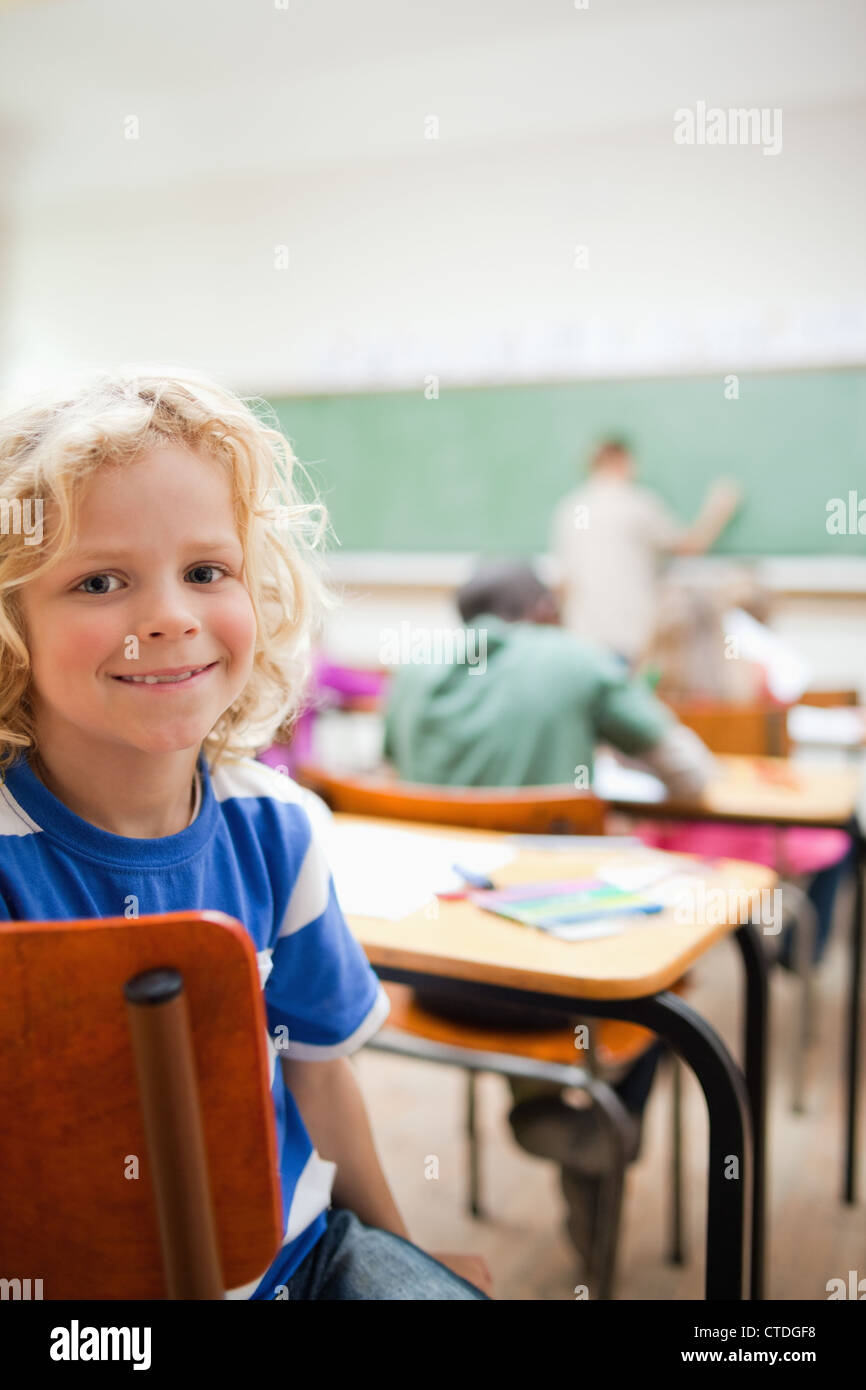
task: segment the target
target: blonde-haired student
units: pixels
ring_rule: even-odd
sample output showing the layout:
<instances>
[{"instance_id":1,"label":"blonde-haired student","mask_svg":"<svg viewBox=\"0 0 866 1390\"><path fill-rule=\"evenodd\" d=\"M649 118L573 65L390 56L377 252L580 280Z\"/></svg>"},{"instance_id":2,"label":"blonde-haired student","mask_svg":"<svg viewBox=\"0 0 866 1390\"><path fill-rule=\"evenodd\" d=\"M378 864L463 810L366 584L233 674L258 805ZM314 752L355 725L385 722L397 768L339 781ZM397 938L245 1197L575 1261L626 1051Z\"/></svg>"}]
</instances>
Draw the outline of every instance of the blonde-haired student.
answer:
<instances>
[{"instance_id":1,"label":"blonde-haired student","mask_svg":"<svg viewBox=\"0 0 866 1390\"><path fill-rule=\"evenodd\" d=\"M238 397L195 372L136 368L88 375L67 391L44 395L0 421L0 657L0 918L15 921L120 916L133 895L140 914L217 908L241 920L255 943L264 987L285 1227L284 1241L273 1264L252 1284L227 1295L239 1299L485 1299L490 1277L480 1257L427 1254L411 1243L382 1171L350 1057L377 1031L388 1013L387 996L345 923L314 825L308 792L252 757L297 710L304 686L312 635L333 599L322 575L319 543L326 520L321 505L301 502L291 448L283 435Z\"/></svg>"}]
</instances>

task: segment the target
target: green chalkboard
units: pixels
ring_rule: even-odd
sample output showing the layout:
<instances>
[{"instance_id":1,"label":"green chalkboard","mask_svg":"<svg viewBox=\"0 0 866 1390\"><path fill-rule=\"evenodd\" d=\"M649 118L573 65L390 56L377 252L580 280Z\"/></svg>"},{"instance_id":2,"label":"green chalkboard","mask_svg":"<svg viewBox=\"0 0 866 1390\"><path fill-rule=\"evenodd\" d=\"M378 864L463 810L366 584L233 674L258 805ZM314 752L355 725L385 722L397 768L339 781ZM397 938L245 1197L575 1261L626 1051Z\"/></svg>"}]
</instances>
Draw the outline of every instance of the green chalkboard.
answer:
<instances>
[{"instance_id":1,"label":"green chalkboard","mask_svg":"<svg viewBox=\"0 0 866 1390\"><path fill-rule=\"evenodd\" d=\"M715 548L730 555L863 554L866 535L827 533L827 502L857 489L866 497L866 370L740 374L737 399L725 397L725 377L596 382L458 389L441 382L439 399L426 399L423 391L270 399L280 422L328 507L336 534L345 550L475 551L526 555L546 550L550 517L557 500L581 480L588 451L600 436L623 433L634 445L643 481L654 486L684 520L694 517L709 481L721 473L739 478L747 493L744 506Z\"/></svg>"}]
</instances>

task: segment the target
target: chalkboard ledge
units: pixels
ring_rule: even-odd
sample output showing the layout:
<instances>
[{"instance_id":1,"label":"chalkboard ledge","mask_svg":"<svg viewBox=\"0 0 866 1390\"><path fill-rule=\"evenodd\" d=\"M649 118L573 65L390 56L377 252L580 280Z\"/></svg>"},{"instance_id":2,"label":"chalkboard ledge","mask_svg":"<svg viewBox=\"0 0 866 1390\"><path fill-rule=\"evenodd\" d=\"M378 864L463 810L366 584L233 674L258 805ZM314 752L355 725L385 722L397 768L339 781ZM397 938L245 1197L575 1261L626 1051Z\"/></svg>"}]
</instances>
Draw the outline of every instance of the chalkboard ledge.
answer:
<instances>
[{"instance_id":1,"label":"chalkboard ledge","mask_svg":"<svg viewBox=\"0 0 866 1390\"><path fill-rule=\"evenodd\" d=\"M671 560L668 574L690 584L711 582L714 576L734 565L754 566L756 579L773 594L792 596L826 596L836 598L866 598L866 559L858 557L798 556L712 556ZM328 566L332 578L341 586L368 591L404 589L449 592L466 581L483 556L465 552L430 552L338 551L329 555ZM552 559L547 555L529 555L528 559L545 582L554 583L557 577Z\"/></svg>"}]
</instances>

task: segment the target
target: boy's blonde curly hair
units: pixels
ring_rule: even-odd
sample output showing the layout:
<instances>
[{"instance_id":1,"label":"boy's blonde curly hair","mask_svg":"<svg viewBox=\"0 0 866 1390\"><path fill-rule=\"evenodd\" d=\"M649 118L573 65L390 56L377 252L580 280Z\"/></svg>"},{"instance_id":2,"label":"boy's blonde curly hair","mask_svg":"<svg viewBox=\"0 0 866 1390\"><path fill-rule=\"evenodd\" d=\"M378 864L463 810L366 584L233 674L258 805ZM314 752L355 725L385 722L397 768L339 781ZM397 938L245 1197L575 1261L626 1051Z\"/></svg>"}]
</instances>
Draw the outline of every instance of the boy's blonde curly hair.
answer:
<instances>
[{"instance_id":1,"label":"boy's blonde curly hair","mask_svg":"<svg viewBox=\"0 0 866 1390\"><path fill-rule=\"evenodd\" d=\"M337 596L324 579L321 542L329 524L321 501L303 501L293 473L301 468L271 411L268 424L262 400L246 401L195 371L171 368L131 367L88 374L68 390L47 392L0 419L0 509L4 522L0 539L0 777L14 759L37 743L30 699L30 661L18 592L24 584L59 563L74 537L83 485L101 468L129 464L147 450L168 444L186 446L224 467L231 479L235 520L244 555L244 579L255 609L257 631L253 670L246 687L205 738L203 748L211 767L223 759L247 756L286 736L302 707L310 667L312 641ZM47 523L41 545L31 544L8 520L30 501L30 514L38 500Z\"/></svg>"}]
</instances>

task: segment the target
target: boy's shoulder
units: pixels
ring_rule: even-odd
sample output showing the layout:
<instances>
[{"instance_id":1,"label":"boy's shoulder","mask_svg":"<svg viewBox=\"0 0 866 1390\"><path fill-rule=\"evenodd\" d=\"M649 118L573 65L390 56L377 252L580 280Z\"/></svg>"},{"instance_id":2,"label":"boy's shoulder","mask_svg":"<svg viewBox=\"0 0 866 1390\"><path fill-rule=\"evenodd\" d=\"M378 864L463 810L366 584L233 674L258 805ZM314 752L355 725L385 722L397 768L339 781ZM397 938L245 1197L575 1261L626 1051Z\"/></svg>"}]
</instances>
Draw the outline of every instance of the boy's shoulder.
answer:
<instances>
[{"instance_id":1,"label":"boy's shoulder","mask_svg":"<svg viewBox=\"0 0 866 1390\"><path fill-rule=\"evenodd\" d=\"M582 701L629 681L628 669L622 658L601 643L574 633L569 629L559 625L515 623L515 643L512 666L527 670L542 686L567 701L577 695Z\"/></svg>"},{"instance_id":2,"label":"boy's shoulder","mask_svg":"<svg viewBox=\"0 0 866 1390\"><path fill-rule=\"evenodd\" d=\"M529 621L518 621L508 625L510 642L521 655L548 656L553 661L558 661L567 667L585 668L605 664L609 658L607 650L598 643L574 633L568 628L559 623L536 623Z\"/></svg>"},{"instance_id":3,"label":"boy's shoulder","mask_svg":"<svg viewBox=\"0 0 866 1390\"><path fill-rule=\"evenodd\" d=\"M17 840L38 833L41 828L27 813L14 797L11 789L4 780L0 785L0 843Z\"/></svg>"},{"instance_id":4,"label":"boy's shoulder","mask_svg":"<svg viewBox=\"0 0 866 1390\"><path fill-rule=\"evenodd\" d=\"M316 794L300 785L289 776L253 758L225 760L209 772L212 791L218 802L249 799L267 799L283 804L296 806L307 816L314 834L320 836L327 833L332 823L331 811Z\"/></svg>"},{"instance_id":5,"label":"boy's shoulder","mask_svg":"<svg viewBox=\"0 0 866 1390\"><path fill-rule=\"evenodd\" d=\"M225 800L234 798L269 797L288 802L301 802L303 789L287 775L252 757L239 759L224 759L215 767L209 767L211 784L217 800Z\"/></svg>"}]
</instances>

